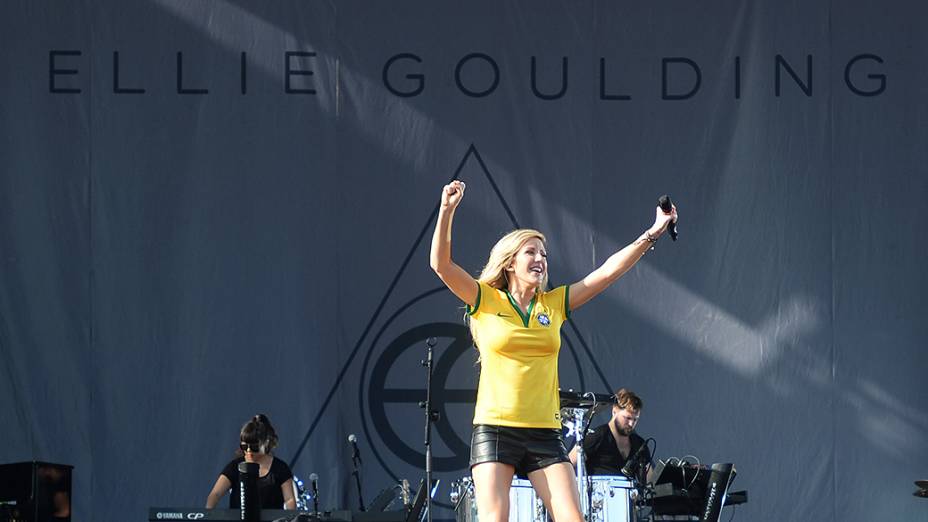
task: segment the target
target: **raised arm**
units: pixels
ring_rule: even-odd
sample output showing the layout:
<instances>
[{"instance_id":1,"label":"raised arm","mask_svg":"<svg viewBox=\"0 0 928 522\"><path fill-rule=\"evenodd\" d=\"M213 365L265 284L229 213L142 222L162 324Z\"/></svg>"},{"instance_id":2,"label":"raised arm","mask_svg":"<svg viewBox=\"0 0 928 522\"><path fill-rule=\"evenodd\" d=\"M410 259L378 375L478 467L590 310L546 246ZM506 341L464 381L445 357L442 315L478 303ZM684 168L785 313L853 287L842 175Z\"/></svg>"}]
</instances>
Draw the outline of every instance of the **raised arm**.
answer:
<instances>
[{"instance_id":1,"label":"raised arm","mask_svg":"<svg viewBox=\"0 0 928 522\"><path fill-rule=\"evenodd\" d=\"M463 197L466 184L456 180L442 188L441 201L435 229L433 235L430 253L430 266L448 288L467 305L474 306L478 295L478 284L465 270L451 260L451 231L454 212Z\"/></svg>"},{"instance_id":2,"label":"raised arm","mask_svg":"<svg viewBox=\"0 0 928 522\"><path fill-rule=\"evenodd\" d=\"M657 206L654 224L636 240L612 255L599 267L584 278L570 286L569 299L571 310L575 310L600 293L634 266L666 229L671 221L676 222L677 218L677 212L674 206L670 213L665 213Z\"/></svg>"}]
</instances>

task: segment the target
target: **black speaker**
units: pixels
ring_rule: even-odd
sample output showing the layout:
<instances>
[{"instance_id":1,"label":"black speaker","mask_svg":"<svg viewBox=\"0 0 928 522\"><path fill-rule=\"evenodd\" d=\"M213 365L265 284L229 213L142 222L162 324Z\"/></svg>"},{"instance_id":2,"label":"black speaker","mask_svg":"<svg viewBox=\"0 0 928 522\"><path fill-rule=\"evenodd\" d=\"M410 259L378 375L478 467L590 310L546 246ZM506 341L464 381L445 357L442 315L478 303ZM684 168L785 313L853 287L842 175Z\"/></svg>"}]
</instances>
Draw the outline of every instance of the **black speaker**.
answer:
<instances>
[{"instance_id":1,"label":"black speaker","mask_svg":"<svg viewBox=\"0 0 928 522\"><path fill-rule=\"evenodd\" d=\"M34 461L0 465L0 522L59 522L71 520L71 478L73 466Z\"/></svg>"},{"instance_id":2,"label":"black speaker","mask_svg":"<svg viewBox=\"0 0 928 522\"><path fill-rule=\"evenodd\" d=\"M711 465L711 471L706 490L706 502L699 522L718 522L720 518L721 510L724 504L728 492L728 488L735 472L732 463L716 463Z\"/></svg>"}]
</instances>

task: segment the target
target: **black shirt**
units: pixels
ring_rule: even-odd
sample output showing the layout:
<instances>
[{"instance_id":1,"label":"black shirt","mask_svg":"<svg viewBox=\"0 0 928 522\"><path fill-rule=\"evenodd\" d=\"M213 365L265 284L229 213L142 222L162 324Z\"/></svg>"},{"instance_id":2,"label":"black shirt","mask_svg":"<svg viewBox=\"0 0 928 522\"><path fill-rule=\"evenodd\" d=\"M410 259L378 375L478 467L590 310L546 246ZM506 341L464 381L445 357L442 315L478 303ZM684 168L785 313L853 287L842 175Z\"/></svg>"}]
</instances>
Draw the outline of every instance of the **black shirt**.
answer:
<instances>
[{"instance_id":1,"label":"black shirt","mask_svg":"<svg viewBox=\"0 0 928 522\"><path fill-rule=\"evenodd\" d=\"M258 478L258 494L262 509L283 509L284 500L281 485L294 477L286 462L274 457L268 474ZM240 490L238 464L244 461L244 457L238 457L225 466L221 473L229 479L232 485L229 503L229 507L233 509L240 509Z\"/></svg>"},{"instance_id":2,"label":"black shirt","mask_svg":"<svg viewBox=\"0 0 928 522\"><path fill-rule=\"evenodd\" d=\"M588 475L621 475L621 470L625 465L627 461L621 454L608 424L604 424L588 432L584 440L584 450L586 454L586 467ZM631 447L629 456L634 456L640 447L645 444L645 440L634 432L630 436L630 443ZM650 463L651 459L649 448L645 447L642 451L641 461Z\"/></svg>"}]
</instances>

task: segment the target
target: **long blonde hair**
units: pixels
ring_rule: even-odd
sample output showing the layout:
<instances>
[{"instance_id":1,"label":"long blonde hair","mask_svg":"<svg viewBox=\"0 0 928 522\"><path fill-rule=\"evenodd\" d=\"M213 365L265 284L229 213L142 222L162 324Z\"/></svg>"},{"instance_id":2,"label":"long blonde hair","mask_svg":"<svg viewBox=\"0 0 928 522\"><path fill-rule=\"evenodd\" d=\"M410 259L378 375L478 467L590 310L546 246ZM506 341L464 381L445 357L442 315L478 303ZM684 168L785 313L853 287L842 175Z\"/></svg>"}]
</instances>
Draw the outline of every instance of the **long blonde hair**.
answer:
<instances>
[{"instance_id":1,"label":"long blonde hair","mask_svg":"<svg viewBox=\"0 0 928 522\"><path fill-rule=\"evenodd\" d=\"M512 263L515 256L526 241L533 238L539 239L544 246L547 240L542 233L533 229L517 229L508 233L498 240L491 250L488 260L477 281L485 283L494 288L501 289L508 289L508 280L507 269ZM547 288L548 276L546 271L543 279L535 293L541 293Z\"/></svg>"},{"instance_id":2,"label":"long blonde hair","mask_svg":"<svg viewBox=\"0 0 928 522\"><path fill-rule=\"evenodd\" d=\"M537 238L545 245L547 240L542 233L533 229L517 229L508 233L498 240L491 250L489 258L477 280L497 289L508 290L508 279L507 270L524 243L530 239ZM536 290L536 294L544 292L548 283L547 271L540 285ZM469 316L465 314L465 318L471 333L472 339L476 340L474 325Z\"/></svg>"}]
</instances>

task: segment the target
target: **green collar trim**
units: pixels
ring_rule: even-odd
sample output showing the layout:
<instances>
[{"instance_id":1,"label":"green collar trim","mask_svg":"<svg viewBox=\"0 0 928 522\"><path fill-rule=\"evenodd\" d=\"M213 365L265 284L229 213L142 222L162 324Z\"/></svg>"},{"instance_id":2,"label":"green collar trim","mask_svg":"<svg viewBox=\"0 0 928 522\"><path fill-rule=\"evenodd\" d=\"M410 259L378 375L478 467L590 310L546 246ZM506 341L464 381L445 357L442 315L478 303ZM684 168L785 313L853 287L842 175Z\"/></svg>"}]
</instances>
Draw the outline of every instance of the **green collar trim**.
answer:
<instances>
[{"instance_id":1,"label":"green collar trim","mask_svg":"<svg viewBox=\"0 0 928 522\"><path fill-rule=\"evenodd\" d=\"M570 285L565 285L565 299L564 303L565 309L565 316L568 320L570 317L571 311L569 299Z\"/></svg>"},{"instance_id":2,"label":"green collar trim","mask_svg":"<svg viewBox=\"0 0 928 522\"><path fill-rule=\"evenodd\" d=\"M478 281L477 286L477 295L475 303L473 307L465 303L466 309L466 313L469 317L475 314L480 305L482 289Z\"/></svg>"},{"instance_id":3,"label":"green collar trim","mask_svg":"<svg viewBox=\"0 0 928 522\"><path fill-rule=\"evenodd\" d=\"M514 310L518 313L522 320L525 327L529 327L529 321L531 317L533 309L535 305L537 298L537 292L533 297L528 308L527 313L523 313L522 309L520 307L516 302L510 293L507 288L506 294L509 301Z\"/></svg>"}]
</instances>

